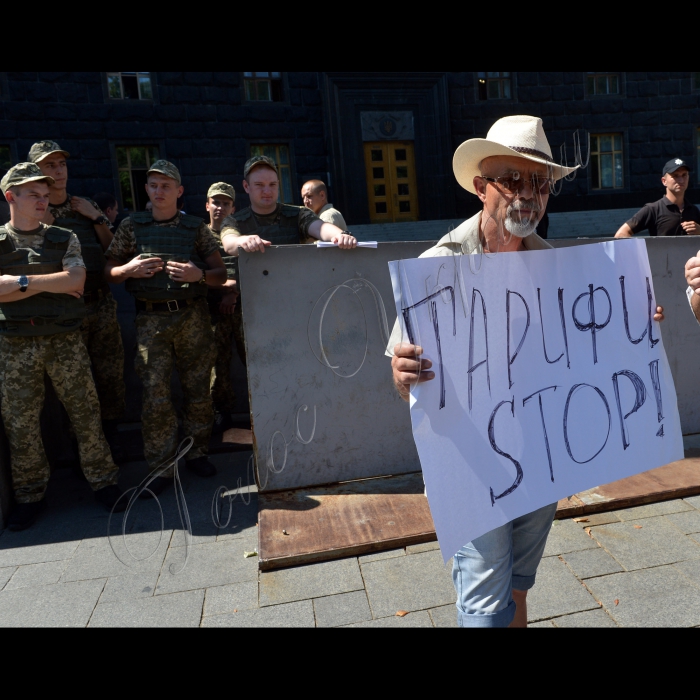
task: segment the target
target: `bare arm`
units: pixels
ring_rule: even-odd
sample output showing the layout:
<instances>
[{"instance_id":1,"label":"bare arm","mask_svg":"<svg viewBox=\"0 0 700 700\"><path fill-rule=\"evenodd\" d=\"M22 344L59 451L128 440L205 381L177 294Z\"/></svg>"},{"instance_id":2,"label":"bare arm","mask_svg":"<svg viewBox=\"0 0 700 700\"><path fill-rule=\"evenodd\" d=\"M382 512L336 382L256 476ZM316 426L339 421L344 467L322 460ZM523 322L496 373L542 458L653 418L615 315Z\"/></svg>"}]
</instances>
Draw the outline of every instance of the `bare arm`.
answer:
<instances>
[{"instance_id":1,"label":"bare arm","mask_svg":"<svg viewBox=\"0 0 700 700\"><path fill-rule=\"evenodd\" d=\"M240 250L247 252L264 252L266 247L270 246L271 242L261 238L257 235L243 236L231 234L227 236L222 236L222 245L225 251L228 255L235 256L239 255Z\"/></svg>"},{"instance_id":2,"label":"bare arm","mask_svg":"<svg viewBox=\"0 0 700 700\"><path fill-rule=\"evenodd\" d=\"M71 208L86 217L94 221L98 218L103 215L101 211L94 206L91 202L81 197L72 197L71 202ZM95 224L94 227L98 239L105 252L112 240L113 236L108 224Z\"/></svg>"},{"instance_id":3,"label":"bare arm","mask_svg":"<svg viewBox=\"0 0 700 700\"><path fill-rule=\"evenodd\" d=\"M10 275L0 275L0 298L4 302L18 301L42 292L65 293L78 298L82 296L86 274L85 267L74 266L65 271L44 275L31 275L27 277L29 283L26 292L21 292L17 284L18 276Z\"/></svg>"},{"instance_id":4,"label":"bare arm","mask_svg":"<svg viewBox=\"0 0 700 700\"><path fill-rule=\"evenodd\" d=\"M345 233L339 228L333 224L319 220L312 222L308 229L308 234L313 237L320 240L337 243L339 248L352 248L356 247L357 243L356 239L352 235Z\"/></svg>"},{"instance_id":5,"label":"bare arm","mask_svg":"<svg viewBox=\"0 0 700 700\"><path fill-rule=\"evenodd\" d=\"M108 258L105 270L105 277L109 283L120 284L131 278L148 278L152 276L163 269L163 260L157 257L142 259L138 255L128 262L123 264L113 258Z\"/></svg>"},{"instance_id":6,"label":"bare arm","mask_svg":"<svg viewBox=\"0 0 700 700\"><path fill-rule=\"evenodd\" d=\"M690 301L691 308L698 322L700 322L700 250L697 255L687 260L685 267L685 275L686 281L693 292Z\"/></svg>"},{"instance_id":7,"label":"bare arm","mask_svg":"<svg viewBox=\"0 0 700 700\"><path fill-rule=\"evenodd\" d=\"M617 231L614 237L617 238L630 238L634 235L632 230L628 224L624 223Z\"/></svg>"}]
</instances>

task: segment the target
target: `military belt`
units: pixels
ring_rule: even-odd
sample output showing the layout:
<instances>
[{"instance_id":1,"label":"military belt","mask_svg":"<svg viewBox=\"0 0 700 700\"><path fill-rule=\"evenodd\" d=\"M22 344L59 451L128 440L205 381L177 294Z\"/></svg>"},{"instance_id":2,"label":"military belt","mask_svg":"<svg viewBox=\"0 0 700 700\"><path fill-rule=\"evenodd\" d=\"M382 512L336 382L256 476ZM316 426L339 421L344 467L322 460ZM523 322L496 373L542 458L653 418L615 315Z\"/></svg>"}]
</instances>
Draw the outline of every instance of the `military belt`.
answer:
<instances>
[{"instance_id":1,"label":"military belt","mask_svg":"<svg viewBox=\"0 0 700 700\"><path fill-rule=\"evenodd\" d=\"M84 293L82 297L85 305L91 305L98 302L105 297L105 290L98 289Z\"/></svg>"},{"instance_id":2,"label":"military belt","mask_svg":"<svg viewBox=\"0 0 700 700\"><path fill-rule=\"evenodd\" d=\"M171 300L160 302L156 302L135 298L136 311L168 311L172 313L185 309L188 306L199 300L197 299L191 299Z\"/></svg>"}]
</instances>

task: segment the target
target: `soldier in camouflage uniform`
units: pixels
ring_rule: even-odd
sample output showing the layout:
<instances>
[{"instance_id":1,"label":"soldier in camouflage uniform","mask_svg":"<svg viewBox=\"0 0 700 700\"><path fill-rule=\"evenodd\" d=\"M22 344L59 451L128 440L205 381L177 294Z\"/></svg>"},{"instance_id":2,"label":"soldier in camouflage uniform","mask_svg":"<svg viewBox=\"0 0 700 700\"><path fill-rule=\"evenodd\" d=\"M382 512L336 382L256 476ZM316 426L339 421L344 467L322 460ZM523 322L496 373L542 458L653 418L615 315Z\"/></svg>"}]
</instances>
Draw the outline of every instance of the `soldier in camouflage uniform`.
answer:
<instances>
[{"instance_id":1,"label":"soldier in camouflage uniform","mask_svg":"<svg viewBox=\"0 0 700 700\"><path fill-rule=\"evenodd\" d=\"M70 230L78 237L87 273L83 299L87 311L80 330L91 360L94 379L99 399L103 429L117 461L122 461L125 456L118 437L117 424L123 417L125 409L124 355L122 337L117 318L117 304L104 277L105 253L112 239L109 221L94 201L67 194L67 159L70 154L53 141L41 141L34 144L29 151L28 160L37 164L44 174L55 179L50 191L50 203L44 223L51 224Z\"/></svg>"},{"instance_id":2,"label":"soldier in camouflage uniform","mask_svg":"<svg viewBox=\"0 0 700 700\"><path fill-rule=\"evenodd\" d=\"M177 201L184 191L178 169L171 163L159 159L148 170L146 189L152 204L152 211L133 213L122 221L107 252L106 276L113 283L126 282L126 288L135 298L137 343L136 370L143 384L142 426L145 456L152 470L173 459L179 441L177 418L171 395L171 380L173 368L177 369L184 396L183 431L195 441L186 458L186 466L200 476L213 476L217 470L207 459L208 445L213 423L213 411L209 387L215 352L206 298L209 286L222 286L226 280L226 269L220 255L218 242L202 219L181 213L177 207ZM172 481L172 469L150 484L150 489L158 494Z\"/></svg>"},{"instance_id":3,"label":"soldier in camouflage uniform","mask_svg":"<svg viewBox=\"0 0 700 700\"><path fill-rule=\"evenodd\" d=\"M42 445L39 420L44 401L44 373L48 375L73 424L78 442L82 469L95 492L96 499L108 509L124 510L126 502L116 484L118 471L113 461L100 424L98 398L90 371L90 361L79 329L86 309L81 297L86 275L77 237L68 230L42 223L49 201L52 178L44 175L35 163L20 163L9 170L0 183L0 188L10 206L12 220L0 229L0 394L3 420L10 444L13 487L17 506L8 523L10 530L21 530L31 526L45 506L43 499L50 474L48 461Z\"/></svg>"},{"instance_id":4,"label":"soldier in camouflage uniform","mask_svg":"<svg viewBox=\"0 0 700 700\"><path fill-rule=\"evenodd\" d=\"M208 298L209 307L216 348L216 359L211 378L211 392L215 413L213 433L221 433L233 426L231 414L234 409L235 397L231 374L234 336L233 315L238 296L237 285L237 259L226 255L222 246L220 250L227 269L227 282L220 288L210 288ZM206 207L210 217L209 227L213 235L220 241L220 231L222 223L235 209L235 190L230 184L219 182L212 185L208 190Z\"/></svg>"},{"instance_id":5,"label":"soldier in camouflage uniform","mask_svg":"<svg viewBox=\"0 0 700 700\"><path fill-rule=\"evenodd\" d=\"M265 248L271 245L303 244L308 237L333 242L341 248L355 248L358 242L351 234L330 223L324 222L309 209L278 202L279 190L279 176L276 162L265 156L254 156L245 163L243 187L250 198L251 206L233 214L224 221L221 230L222 244L228 256L238 256L240 250L247 252L265 252ZM234 331L237 349L241 359L245 364L245 346L243 330L241 302L240 298L234 314Z\"/></svg>"}]
</instances>

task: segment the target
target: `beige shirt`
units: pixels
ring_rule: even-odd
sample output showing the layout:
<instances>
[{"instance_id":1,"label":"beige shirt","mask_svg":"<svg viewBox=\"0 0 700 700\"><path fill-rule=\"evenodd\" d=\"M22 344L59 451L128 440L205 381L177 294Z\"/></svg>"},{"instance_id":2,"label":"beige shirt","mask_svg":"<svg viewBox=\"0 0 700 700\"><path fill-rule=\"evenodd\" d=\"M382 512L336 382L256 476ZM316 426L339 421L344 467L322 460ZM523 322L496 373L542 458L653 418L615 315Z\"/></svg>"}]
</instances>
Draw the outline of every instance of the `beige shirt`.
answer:
<instances>
[{"instance_id":1,"label":"beige shirt","mask_svg":"<svg viewBox=\"0 0 700 700\"><path fill-rule=\"evenodd\" d=\"M347 225L341 213L333 207L332 203L328 203L318 212L317 216L323 221L335 225L345 232L347 229Z\"/></svg>"},{"instance_id":2,"label":"beige shirt","mask_svg":"<svg viewBox=\"0 0 700 700\"><path fill-rule=\"evenodd\" d=\"M482 212L481 211L441 238L436 245L427 250L418 257L422 258L461 255L480 254L484 253L479 234L479 226ZM551 245L535 233L533 233L523 239L523 245L526 250L537 250L552 249ZM397 318L385 352L389 356L393 356L393 349L402 339L402 329L398 318Z\"/></svg>"}]
</instances>

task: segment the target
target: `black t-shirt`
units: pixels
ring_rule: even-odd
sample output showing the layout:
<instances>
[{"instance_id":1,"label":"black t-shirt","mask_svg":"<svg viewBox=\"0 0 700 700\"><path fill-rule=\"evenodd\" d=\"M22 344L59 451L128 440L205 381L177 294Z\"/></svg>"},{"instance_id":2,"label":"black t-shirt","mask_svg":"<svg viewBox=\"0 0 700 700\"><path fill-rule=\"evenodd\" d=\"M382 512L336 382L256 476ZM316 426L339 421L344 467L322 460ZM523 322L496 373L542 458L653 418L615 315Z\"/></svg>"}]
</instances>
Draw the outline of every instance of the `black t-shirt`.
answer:
<instances>
[{"instance_id":1,"label":"black t-shirt","mask_svg":"<svg viewBox=\"0 0 700 700\"><path fill-rule=\"evenodd\" d=\"M700 209L686 200L682 213L676 204L671 203L667 197L663 196L660 200L647 204L627 222L634 234L647 229L650 236L676 236L687 235L681 225L681 221L694 221L700 224Z\"/></svg>"}]
</instances>

